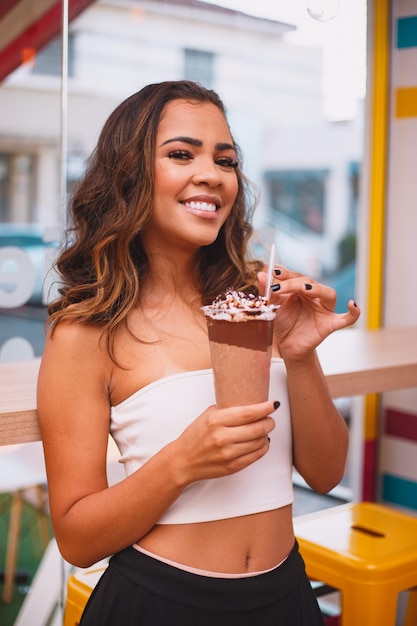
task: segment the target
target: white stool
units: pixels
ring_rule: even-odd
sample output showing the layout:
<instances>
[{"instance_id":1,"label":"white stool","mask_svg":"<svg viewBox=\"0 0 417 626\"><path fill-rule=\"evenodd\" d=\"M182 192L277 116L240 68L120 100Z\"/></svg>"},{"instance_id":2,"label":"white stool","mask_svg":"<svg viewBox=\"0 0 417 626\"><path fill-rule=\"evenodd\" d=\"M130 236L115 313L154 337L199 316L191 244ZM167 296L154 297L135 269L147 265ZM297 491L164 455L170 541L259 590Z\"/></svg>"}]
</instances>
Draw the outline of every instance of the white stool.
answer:
<instances>
[{"instance_id":1,"label":"white stool","mask_svg":"<svg viewBox=\"0 0 417 626\"><path fill-rule=\"evenodd\" d=\"M25 491L31 489L33 493L31 504L39 513L39 521L42 541L45 548L50 538L48 519L47 494L45 489L46 481L46 474L42 446L40 442L19 445L0 447L0 493L10 494L12 499L11 504L4 570L4 578L3 599L4 603L10 603L13 595L13 589L18 553L23 503L25 499Z\"/></svg>"}]
</instances>

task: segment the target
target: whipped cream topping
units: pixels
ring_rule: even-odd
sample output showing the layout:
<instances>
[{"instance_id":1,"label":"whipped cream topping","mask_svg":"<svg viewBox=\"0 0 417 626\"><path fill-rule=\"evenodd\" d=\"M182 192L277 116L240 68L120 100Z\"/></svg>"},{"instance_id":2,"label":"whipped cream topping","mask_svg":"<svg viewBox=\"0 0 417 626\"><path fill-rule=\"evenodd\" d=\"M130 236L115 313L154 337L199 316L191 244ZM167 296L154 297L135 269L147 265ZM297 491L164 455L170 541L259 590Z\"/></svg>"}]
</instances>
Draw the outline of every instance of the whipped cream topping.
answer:
<instances>
[{"instance_id":1,"label":"whipped cream topping","mask_svg":"<svg viewBox=\"0 0 417 626\"><path fill-rule=\"evenodd\" d=\"M256 296L253 294L246 294L240 291L228 290L225 293L218 296L211 305L205 305L202 309L205 315L213 319L231 321L235 322L248 321L255 319L262 320L270 320L274 319L277 306L269 303L266 297L262 296Z\"/></svg>"}]
</instances>

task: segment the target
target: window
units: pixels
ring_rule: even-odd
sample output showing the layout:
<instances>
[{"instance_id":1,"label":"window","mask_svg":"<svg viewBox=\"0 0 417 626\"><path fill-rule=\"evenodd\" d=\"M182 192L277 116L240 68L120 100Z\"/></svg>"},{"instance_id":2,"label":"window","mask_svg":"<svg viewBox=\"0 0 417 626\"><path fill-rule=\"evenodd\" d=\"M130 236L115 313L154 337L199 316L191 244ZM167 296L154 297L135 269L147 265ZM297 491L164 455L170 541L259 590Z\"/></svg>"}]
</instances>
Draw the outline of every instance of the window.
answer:
<instances>
[{"instance_id":1,"label":"window","mask_svg":"<svg viewBox=\"0 0 417 626\"><path fill-rule=\"evenodd\" d=\"M5 152L0 154L0 223L7 222L14 222L18 223L29 222L33 220L35 192L35 178L36 156L26 153L9 153Z\"/></svg>"},{"instance_id":2,"label":"window","mask_svg":"<svg viewBox=\"0 0 417 626\"><path fill-rule=\"evenodd\" d=\"M265 178L269 199L269 203L273 210L296 222L309 230L319 234L323 234L326 197L326 180L329 170L274 170L265 173Z\"/></svg>"},{"instance_id":3,"label":"window","mask_svg":"<svg viewBox=\"0 0 417 626\"><path fill-rule=\"evenodd\" d=\"M214 81L214 53L200 50L186 48L184 51L184 75L185 79L199 82L207 88L212 88Z\"/></svg>"},{"instance_id":4,"label":"window","mask_svg":"<svg viewBox=\"0 0 417 626\"><path fill-rule=\"evenodd\" d=\"M61 52L62 40L60 36L52 41L49 45L42 49L36 54L35 61L32 71L33 74L39 75L60 76L61 74ZM75 43L75 35L70 33L68 37L68 77L74 77Z\"/></svg>"},{"instance_id":5,"label":"window","mask_svg":"<svg viewBox=\"0 0 417 626\"><path fill-rule=\"evenodd\" d=\"M9 164L8 155L4 154L0 154L0 222L5 222L9 221L9 212L10 214L9 205Z\"/></svg>"},{"instance_id":6,"label":"window","mask_svg":"<svg viewBox=\"0 0 417 626\"><path fill-rule=\"evenodd\" d=\"M356 232L357 226L357 219L359 199L360 170L360 163L356 161L351 161L348 165L349 196L349 228L352 232Z\"/></svg>"}]
</instances>

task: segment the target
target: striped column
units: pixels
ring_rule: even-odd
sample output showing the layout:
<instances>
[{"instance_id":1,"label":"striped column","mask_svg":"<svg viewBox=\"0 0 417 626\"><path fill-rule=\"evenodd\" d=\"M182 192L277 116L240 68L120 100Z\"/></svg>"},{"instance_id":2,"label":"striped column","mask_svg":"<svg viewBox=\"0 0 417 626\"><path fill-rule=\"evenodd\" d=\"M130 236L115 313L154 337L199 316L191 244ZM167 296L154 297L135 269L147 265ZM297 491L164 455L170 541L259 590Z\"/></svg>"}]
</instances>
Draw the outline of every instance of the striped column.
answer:
<instances>
[{"instance_id":1,"label":"striped column","mask_svg":"<svg viewBox=\"0 0 417 626\"><path fill-rule=\"evenodd\" d=\"M384 311L386 325L396 326L417 325L417 118L417 0L391 0L392 17L391 60L391 103L389 119L388 201L387 210L386 249L387 254L386 271L386 288ZM417 511L417 389L383 395L381 434L379 453L379 499L390 504Z\"/></svg>"},{"instance_id":2,"label":"striped column","mask_svg":"<svg viewBox=\"0 0 417 626\"><path fill-rule=\"evenodd\" d=\"M392 408L386 408L384 416L383 434L381 440L380 456L381 490L382 499L386 502L398 505L405 508L417 510L417 414L407 412Z\"/></svg>"}]
</instances>

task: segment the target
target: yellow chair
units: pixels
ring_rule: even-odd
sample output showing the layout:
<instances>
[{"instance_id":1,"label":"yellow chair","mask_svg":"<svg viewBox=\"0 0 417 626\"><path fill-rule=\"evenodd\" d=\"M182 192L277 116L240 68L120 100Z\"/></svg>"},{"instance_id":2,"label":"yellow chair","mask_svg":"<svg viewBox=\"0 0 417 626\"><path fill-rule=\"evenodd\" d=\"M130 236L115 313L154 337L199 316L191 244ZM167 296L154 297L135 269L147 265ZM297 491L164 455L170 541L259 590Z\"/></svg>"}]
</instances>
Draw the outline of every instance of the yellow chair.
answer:
<instances>
[{"instance_id":1,"label":"yellow chair","mask_svg":"<svg viewBox=\"0 0 417 626\"><path fill-rule=\"evenodd\" d=\"M305 562L308 576L313 580L321 581L341 591L342 626L395 626L396 622L398 594L417 586L417 518L380 504L363 502L347 504L295 518L294 527L300 550ZM404 626L417 626L416 592L410 594Z\"/></svg>"},{"instance_id":2,"label":"yellow chair","mask_svg":"<svg viewBox=\"0 0 417 626\"><path fill-rule=\"evenodd\" d=\"M63 626L78 626L83 611L91 593L107 566L100 566L74 572L68 579L67 588L67 596L64 617L64 622Z\"/></svg>"}]
</instances>

